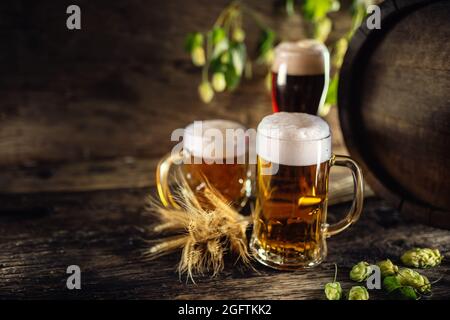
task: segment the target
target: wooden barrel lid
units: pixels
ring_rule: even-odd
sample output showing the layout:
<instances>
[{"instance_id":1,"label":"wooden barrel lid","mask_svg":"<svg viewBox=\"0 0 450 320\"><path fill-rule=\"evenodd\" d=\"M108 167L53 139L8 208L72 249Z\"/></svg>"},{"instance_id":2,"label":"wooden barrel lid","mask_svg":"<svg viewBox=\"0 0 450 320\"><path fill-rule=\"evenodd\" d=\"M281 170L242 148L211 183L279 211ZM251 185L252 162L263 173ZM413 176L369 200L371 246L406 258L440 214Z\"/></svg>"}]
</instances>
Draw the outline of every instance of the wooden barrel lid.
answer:
<instances>
[{"instance_id":1,"label":"wooden barrel lid","mask_svg":"<svg viewBox=\"0 0 450 320\"><path fill-rule=\"evenodd\" d=\"M366 179L376 193L389 201L403 213L425 224L450 229L450 65L450 1L395 0L381 3L381 29L368 29L365 21L356 32L349 45L340 74L338 94L339 116L345 141L350 153L363 167Z\"/></svg>"}]
</instances>

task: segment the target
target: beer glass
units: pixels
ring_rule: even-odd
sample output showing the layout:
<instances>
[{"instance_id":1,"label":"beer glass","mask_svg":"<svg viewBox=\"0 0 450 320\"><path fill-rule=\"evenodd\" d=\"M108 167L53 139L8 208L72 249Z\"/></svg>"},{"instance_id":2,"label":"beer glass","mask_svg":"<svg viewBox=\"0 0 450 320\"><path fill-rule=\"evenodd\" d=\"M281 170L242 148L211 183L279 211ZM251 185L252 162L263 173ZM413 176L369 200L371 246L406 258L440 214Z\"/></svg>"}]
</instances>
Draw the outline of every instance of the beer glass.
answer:
<instances>
[{"instance_id":1,"label":"beer glass","mask_svg":"<svg viewBox=\"0 0 450 320\"><path fill-rule=\"evenodd\" d=\"M331 154L331 134L327 123L319 117L307 114L279 112L265 117L257 128L257 185L256 189L257 199L252 237L250 245L255 258L263 264L278 269L289 269L308 268L318 265L327 255L326 239L342 231L358 220L363 206L363 179L361 171L356 162L348 157ZM331 166L342 166L350 169L353 176L355 195L351 209L341 221L331 225L327 224L327 204L329 173Z\"/></svg>"},{"instance_id":2,"label":"beer glass","mask_svg":"<svg viewBox=\"0 0 450 320\"><path fill-rule=\"evenodd\" d=\"M318 110L324 103L326 98L329 81L329 53L325 45L315 40L308 39L297 42L282 42L276 47L274 61L272 67L272 104L274 112L284 111L289 112L299 112L313 114L317 114Z\"/></svg>"},{"instance_id":3,"label":"beer glass","mask_svg":"<svg viewBox=\"0 0 450 320\"><path fill-rule=\"evenodd\" d=\"M176 166L178 177L187 182L189 187L196 197L201 206L208 209L213 209L203 193L207 182L214 187L231 204L238 209L244 207L250 192L250 186L247 156L248 141L245 134L245 127L236 122L224 120L208 120L204 121L197 121L184 128L182 149L166 156L158 163L156 175L157 188L160 199L164 206L179 207L170 188L171 180L171 169Z\"/></svg>"}]
</instances>

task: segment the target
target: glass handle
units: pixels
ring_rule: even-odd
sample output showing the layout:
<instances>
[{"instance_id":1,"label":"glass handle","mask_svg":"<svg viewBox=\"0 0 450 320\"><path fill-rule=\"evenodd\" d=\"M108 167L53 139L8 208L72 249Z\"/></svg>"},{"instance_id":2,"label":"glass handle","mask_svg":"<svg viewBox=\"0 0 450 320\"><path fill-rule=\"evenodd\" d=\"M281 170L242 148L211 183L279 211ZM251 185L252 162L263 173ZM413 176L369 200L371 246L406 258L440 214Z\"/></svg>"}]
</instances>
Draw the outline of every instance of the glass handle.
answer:
<instances>
[{"instance_id":1,"label":"glass handle","mask_svg":"<svg viewBox=\"0 0 450 320\"><path fill-rule=\"evenodd\" d=\"M328 237L335 235L341 232L347 228L358 220L361 214L363 206L364 196L364 190L363 175L361 170L357 163L352 159L350 157L338 155L333 155L330 161L331 166L340 166L345 167L351 170L353 178L354 184L354 197L352 205L349 211L345 217L337 223L329 225L326 233Z\"/></svg>"},{"instance_id":2,"label":"glass handle","mask_svg":"<svg viewBox=\"0 0 450 320\"><path fill-rule=\"evenodd\" d=\"M166 207L170 207L171 206L175 208L181 208L175 201L169 186L169 176L172 165L177 161L181 160L182 156L181 154L168 154L158 163L156 171L156 182L158 194L162 204Z\"/></svg>"}]
</instances>

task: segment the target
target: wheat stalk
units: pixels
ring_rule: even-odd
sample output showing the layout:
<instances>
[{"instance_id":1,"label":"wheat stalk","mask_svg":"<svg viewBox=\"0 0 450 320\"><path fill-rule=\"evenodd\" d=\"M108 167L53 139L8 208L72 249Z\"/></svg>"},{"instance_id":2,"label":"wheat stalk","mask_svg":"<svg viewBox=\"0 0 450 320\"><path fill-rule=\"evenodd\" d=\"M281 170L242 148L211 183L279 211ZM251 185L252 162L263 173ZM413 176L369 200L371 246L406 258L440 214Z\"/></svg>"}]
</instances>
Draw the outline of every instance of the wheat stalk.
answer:
<instances>
[{"instance_id":1,"label":"wheat stalk","mask_svg":"<svg viewBox=\"0 0 450 320\"><path fill-rule=\"evenodd\" d=\"M212 209L203 208L185 181L177 181L178 188L174 197L179 204L181 208L164 207L155 198L149 197L147 210L159 221L153 227L153 232L177 232L177 235L163 238L152 241L152 246L144 253L148 258L153 259L181 249L181 258L177 268L180 276L184 274L194 282L194 275L209 272L214 276L218 275L224 268L224 255L228 252L235 254L238 260L242 261L244 265L250 266L251 259L247 245L246 229L250 223L250 218L242 215L232 207L230 203L213 187L206 181L203 192Z\"/></svg>"}]
</instances>

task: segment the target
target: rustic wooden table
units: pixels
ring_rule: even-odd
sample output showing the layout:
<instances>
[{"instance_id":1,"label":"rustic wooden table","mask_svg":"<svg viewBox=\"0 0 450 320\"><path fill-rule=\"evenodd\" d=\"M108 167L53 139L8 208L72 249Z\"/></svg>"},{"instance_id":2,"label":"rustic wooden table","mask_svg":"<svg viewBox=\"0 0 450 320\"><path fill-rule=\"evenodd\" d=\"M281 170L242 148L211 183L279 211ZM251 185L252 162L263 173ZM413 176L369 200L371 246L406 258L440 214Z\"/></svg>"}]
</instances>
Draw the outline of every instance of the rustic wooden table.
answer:
<instances>
[{"instance_id":1,"label":"rustic wooden table","mask_svg":"<svg viewBox=\"0 0 450 320\"><path fill-rule=\"evenodd\" d=\"M329 240L329 259L315 270L292 272L277 272L255 264L259 272L242 271L228 263L224 273L217 278L199 277L196 285L180 280L176 273L177 253L154 261L145 260L140 253L148 246L147 241L157 236L147 231L152 219L144 214L145 196L154 191L153 173L158 160L173 147L169 137L174 129L183 127L194 120L224 118L238 121L254 129L263 116L271 112L270 98L263 84L267 69L255 64L253 80L245 80L235 92L218 95L209 106L199 102L197 91L201 71L192 65L183 45L187 32L208 29L230 0L191 0L188 6L178 0L154 1L131 0L111 2L78 0L82 13L82 31L66 30L67 8L72 1L1 1L0 18L2 45L0 58L0 299L23 298L43 298L188 299L222 298L227 299L323 299L322 286L333 278L333 263L339 264L339 279L346 290L352 285L347 276L350 266L362 259L373 261L387 257L397 260L401 252L415 245L437 247L447 256L441 267L423 272L432 280L444 276L433 288L433 298L450 298L449 232L408 222L382 200L368 199L360 222L342 234ZM257 11L270 27L285 39L304 39L303 19L285 18L283 1L246 0L247 5ZM332 43L348 32L352 22L347 10L333 13L333 30L328 41ZM82 290L66 290L67 265L80 265L82 273ZM336 107L332 109L327 119L333 129L333 151L344 154ZM257 24L247 21L245 28L249 53L257 47L260 31ZM343 212L346 204L330 207L330 218ZM396 36L405 40L412 34L406 31ZM383 293L371 292L373 298L384 298ZM349 8L351 1L342 1L342 8ZM429 59L434 67L437 60Z\"/></svg>"},{"instance_id":2,"label":"rustic wooden table","mask_svg":"<svg viewBox=\"0 0 450 320\"><path fill-rule=\"evenodd\" d=\"M361 259L372 261L388 257L397 262L401 252L414 246L438 247L446 255L441 267L423 271L432 281L443 276L439 282L433 285L433 299L450 299L450 269L448 245L450 241L450 232L409 222L383 201L376 198L368 198L360 221L348 231L329 240L329 255L327 261L316 269L296 272L279 272L266 268L255 263L258 272L241 270L229 261L223 274L213 279L206 276L196 278L197 284L187 283L179 278L175 270L179 254L173 254L154 261L145 260L141 254L147 245L145 241L156 237L147 228L152 222L150 217L144 213L145 199L150 189L127 189L121 190L80 193L54 193L0 196L0 298L79 299L289 299L323 299L323 284L332 280L334 271L333 262L339 265L338 279L346 290L353 284L348 279L349 268ZM81 290L66 290L66 267L74 264L81 267ZM330 207L330 220L344 211L348 204ZM384 299L385 295L375 290L370 293L373 299Z\"/></svg>"}]
</instances>

